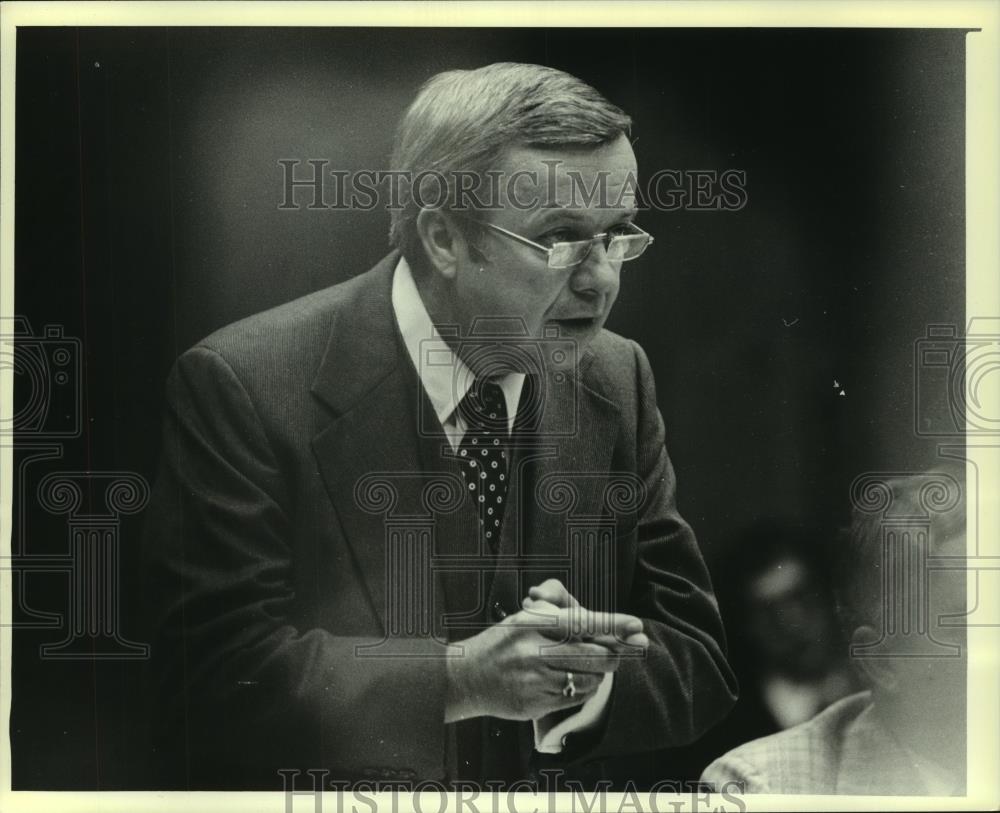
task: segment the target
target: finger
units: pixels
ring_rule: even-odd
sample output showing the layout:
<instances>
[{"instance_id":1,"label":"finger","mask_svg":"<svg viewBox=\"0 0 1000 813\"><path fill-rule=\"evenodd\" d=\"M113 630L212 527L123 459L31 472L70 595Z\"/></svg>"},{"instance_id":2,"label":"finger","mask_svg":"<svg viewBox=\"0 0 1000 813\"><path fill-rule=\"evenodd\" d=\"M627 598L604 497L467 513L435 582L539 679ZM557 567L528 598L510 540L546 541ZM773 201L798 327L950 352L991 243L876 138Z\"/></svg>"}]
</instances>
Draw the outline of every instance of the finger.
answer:
<instances>
[{"instance_id":1,"label":"finger","mask_svg":"<svg viewBox=\"0 0 1000 813\"><path fill-rule=\"evenodd\" d=\"M534 627L545 636L555 641L584 640L607 647L618 653L633 655L640 654L649 644L648 637L642 632L626 632L637 627L641 628L642 620L624 614L604 613L591 613L582 608L560 609L548 602L526 598L523 602L523 612L507 618L514 623ZM619 627L605 634L599 631L601 625L609 626L615 624ZM569 628L572 623L581 634L573 635Z\"/></svg>"},{"instance_id":2,"label":"finger","mask_svg":"<svg viewBox=\"0 0 1000 813\"><path fill-rule=\"evenodd\" d=\"M629 636L641 633L643 628L642 620L629 614L590 611L578 605L574 607L560 608L547 601L528 597L521 602L526 615L518 622L536 626L541 630L546 630L550 637L563 637L592 639L602 635L610 640L624 642Z\"/></svg>"},{"instance_id":3,"label":"finger","mask_svg":"<svg viewBox=\"0 0 1000 813\"><path fill-rule=\"evenodd\" d=\"M562 711L572 709L580 706L587 701L589 695L585 694L579 693L572 697L568 697L561 693L551 695L552 701L555 705L553 711L558 710Z\"/></svg>"},{"instance_id":4,"label":"finger","mask_svg":"<svg viewBox=\"0 0 1000 813\"><path fill-rule=\"evenodd\" d=\"M551 631L557 635L561 623L559 615L560 608L550 602L526 597L522 602L523 611L507 618L515 623Z\"/></svg>"},{"instance_id":5,"label":"finger","mask_svg":"<svg viewBox=\"0 0 1000 813\"><path fill-rule=\"evenodd\" d=\"M649 640L645 633L636 633L623 638L619 638L612 635L602 635L585 638L583 640L601 645L611 649L616 652L621 653L627 652L633 654L639 651L647 649L649 645Z\"/></svg>"},{"instance_id":6,"label":"finger","mask_svg":"<svg viewBox=\"0 0 1000 813\"><path fill-rule=\"evenodd\" d=\"M551 613L560 609L566 609L582 606L571 596L569 595L570 605L559 605L547 599L541 598L534 598L530 595L522 599L521 605L522 609L529 610L533 609L542 612L547 612ZM556 622L545 622L550 626L555 626Z\"/></svg>"},{"instance_id":7,"label":"finger","mask_svg":"<svg viewBox=\"0 0 1000 813\"><path fill-rule=\"evenodd\" d=\"M605 647L589 643L576 642L548 647L540 646L539 659L551 669L584 673L602 674L616 671L620 664L620 658L617 654Z\"/></svg>"},{"instance_id":8,"label":"finger","mask_svg":"<svg viewBox=\"0 0 1000 813\"><path fill-rule=\"evenodd\" d=\"M566 711L579 707L588 700L589 695L578 693L573 697L567 697L560 692L552 691L548 691L544 693L544 711L541 717L555 712Z\"/></svg>"},{"instance_id":9,"label":"finger","mask_svg":"<svg viewBox=\"0 0 1000 813\"><path fill-rule=\"evenodd\" d=\"M549 681L552 693L566 694L567 687L570 683L569 676L572 676L572 683L574 690L574 697L584 696L584 700L594 694L603 679L603 674L596 674L584 672L575 672L571 670L551 670Z\"/></svg>"},{"instance_id":10,"label":"finger","mask_svg":"<svg viewBox=\"0 0 1000 813\"><path fill-rule=\"evenodd\" d=\"M592 639L603 635L609 640L625 641L628 636L644 632L642 620L629 614L591 611L579 606L570 608L555 608L554 612L550 605L536 601L531 608L532 612L541 611L554 616L558 625L552 626L550 621L540 628L550 637L560 635L571 638Z\"/></svg>"},{"instance_id":11,"label":"finger","mask_svg":"<svg viewBox=\"0 0 1000 813\"><path fill-rule=\"evenodd\" d=\"M644 633L635 633L637 634L629 635L622 643L628 648L632 648L647 649L650 644L648 636Z\"/></svg>"},{"instance_id":12,"label":"finger","mask_svg":"<svg viewBox=\"0 0 1000 813\"><path fill-rule=\"evenodd\" d=\"M545 665L554 669L576 673L609 674L618 671L622 660L615 656L597 656L591 658L579 655L571 656L551 656L544 659Z\"/></svg>"},{"instance_id":13,"label":"finger","mask_svg":"<svg viewBox=\"0 0 1000 813\"><path fill-rule=\"evenodd\" d=\"M530 587L527 598L549 602L557 607L566 607L579 606L579 602L569 592L559 579L551 578L538 585Z\"/></svg>"},{"instance_id":14,"label":"finger","mask_svg":"<svg viewBox=\"0 0 1000 813\"><path fill-rule=\"evenodd\" d=\"M611 634L584 635L577 639L601 645L617 651L631 651L648 648L649 642L648 636L642 632L622 636ZM548 627L551 632L557 629L550 610L545 605L526 599L525 610L537 610L542 622L539 626Z\"/></svg>"},{"instance_id":15,"label":"finger","mask_svg":"<svg viewBox=\"0 0 1000 813\"><path fill-rule=\"evenodd\" d=\"M543 636L556 643L585 642L599 645L617 653L625 653L634 654L645 651L649 645L649 638L643 633L637 633L626 636L618 634L579 635L574 636L564 627L552 625L550 621L544 620L537 625L537 631Z\"/></svg>"}]
</instances>

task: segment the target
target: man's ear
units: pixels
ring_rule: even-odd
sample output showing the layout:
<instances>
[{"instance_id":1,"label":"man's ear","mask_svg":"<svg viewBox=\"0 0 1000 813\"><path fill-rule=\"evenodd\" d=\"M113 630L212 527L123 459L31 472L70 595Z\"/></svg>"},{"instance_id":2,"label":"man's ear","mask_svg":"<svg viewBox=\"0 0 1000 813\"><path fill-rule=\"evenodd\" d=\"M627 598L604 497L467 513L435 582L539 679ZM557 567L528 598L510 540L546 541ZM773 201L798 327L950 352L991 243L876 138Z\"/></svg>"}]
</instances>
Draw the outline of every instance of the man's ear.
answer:
<instances>
[{"instance_id":1,"label":"man's ear","mask_svg":"<svg viewBox=\"0 0 1000 813\"><path fill-rule=\"evenodd\" d=\"M460 265L468 260L468 247L464 236L458 228L453 218L441 210L424 208L418 213L415 225L429 263L433 270L449 280L456 275Z\"/></svg>"},{"instance_id":2,"label":"man's ear","mask_svg":"<svg viewBox=\"0 0 1000 813\"><path fill-rule=\"evenodd\" d=\"M879 639L878 631L870 625L862 625L855 629L851 637L851 658L855 665L860 669L871 686L886 692L892 692L897 688L898 680L893 665L893 658L881 656L877 657L868 657L863 654L856 655L852 653L856 646L870 645Z\"/></svg>"}]
</instances>

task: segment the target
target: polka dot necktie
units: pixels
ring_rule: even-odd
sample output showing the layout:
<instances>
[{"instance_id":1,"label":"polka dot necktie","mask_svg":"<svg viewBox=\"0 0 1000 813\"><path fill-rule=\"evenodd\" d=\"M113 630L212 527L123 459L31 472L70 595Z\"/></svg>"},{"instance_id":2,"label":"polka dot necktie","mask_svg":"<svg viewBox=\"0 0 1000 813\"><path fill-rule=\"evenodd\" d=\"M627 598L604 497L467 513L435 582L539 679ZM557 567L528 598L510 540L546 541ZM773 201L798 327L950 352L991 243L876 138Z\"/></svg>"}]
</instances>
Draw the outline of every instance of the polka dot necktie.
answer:
<instances>
[{"instance_id":1,"label":"polka dot necktie","mask_svg":"<svg viewBox=\"0 0 1000 813\"><path fill-rule=\"evenodd\" d=\"M499 385L487 379L477 379L458 407L467 425L458 453L469 495L477 508L482 539L489 545L494 552L498 549L506 499L508 479L508 416L504 394Z\"/></svg>"}]
</instances>

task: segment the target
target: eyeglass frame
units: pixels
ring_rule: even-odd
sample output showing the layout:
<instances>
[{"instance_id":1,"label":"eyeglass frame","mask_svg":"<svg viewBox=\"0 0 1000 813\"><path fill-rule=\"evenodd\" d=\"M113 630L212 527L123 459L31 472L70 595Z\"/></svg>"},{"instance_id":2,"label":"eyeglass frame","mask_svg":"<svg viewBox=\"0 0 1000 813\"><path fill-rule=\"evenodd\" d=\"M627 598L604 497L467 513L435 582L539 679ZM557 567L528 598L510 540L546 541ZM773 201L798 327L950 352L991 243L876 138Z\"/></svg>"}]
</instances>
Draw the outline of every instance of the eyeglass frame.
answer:
<instances>
[{"instance_id":1,"label":"eyeglass frame","mask_svg":"<svg viewBox=\"0 0 1000 813\"><path fill-rule=\"evenodd\" d=\"M654 237L631 221L626 224L637 232L632 235L612 235L608 232L598 233L588 239L576 241L560 241L549 247L544 246L516 233L485 221L480 220L458 212L451 213L457 215L531 247L545 254L547 259L547 267L552 270L564 270L577 267L587 260L595 242L602 242L607 253L613 240L618 237L643 236L649 238L640 252L633 257L623 258L613 262L626 262L639 258L655 241ZM588 242L589 246L586 254L578 261L570 265L560 266L551 266L551 256L558 246L570 245Z\"/></svg>"}]
</instances>

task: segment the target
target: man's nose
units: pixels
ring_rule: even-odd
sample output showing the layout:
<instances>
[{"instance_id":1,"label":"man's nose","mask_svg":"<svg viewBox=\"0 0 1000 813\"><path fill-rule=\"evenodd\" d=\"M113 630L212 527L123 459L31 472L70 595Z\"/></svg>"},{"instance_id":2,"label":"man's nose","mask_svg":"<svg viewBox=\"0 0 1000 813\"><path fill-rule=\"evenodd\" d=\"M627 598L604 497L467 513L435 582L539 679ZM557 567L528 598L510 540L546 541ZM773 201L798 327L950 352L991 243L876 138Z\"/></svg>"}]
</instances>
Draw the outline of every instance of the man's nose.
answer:
<instances>
[{"instance_id":1,"label":"man's nose","mask_svg":"<svg viewBox=\"0 0 1000 813\"><path fill-rule=\"evenodd\" d=\"M581 295L590 297L605 296L616 293L619 285L620 277L621 261L614 262L609 260L606 248L602 242L595 241L588 256L576 269L571 279L571 287L573 291Z\"/></svg>"}]
</instances>

